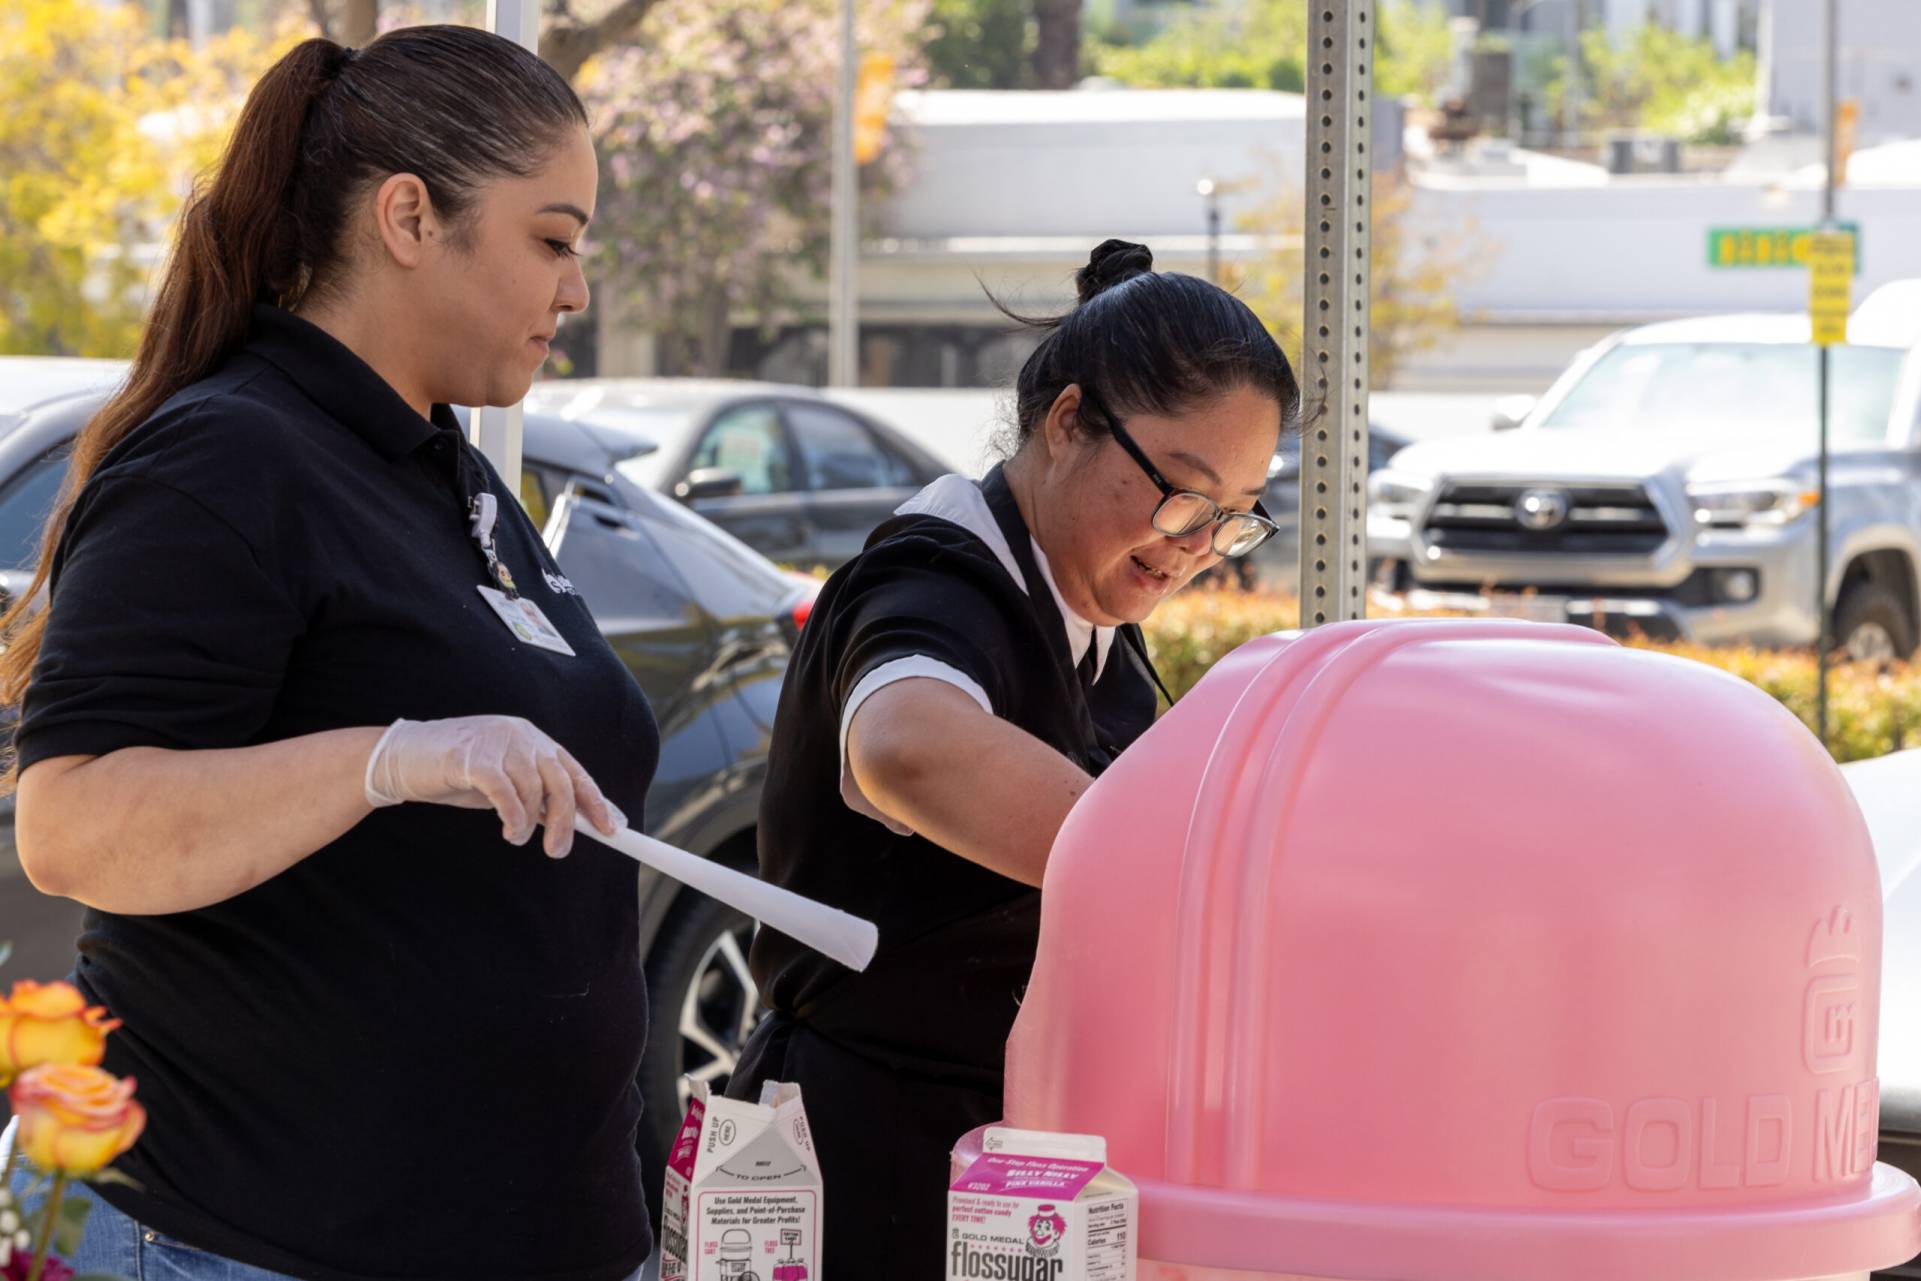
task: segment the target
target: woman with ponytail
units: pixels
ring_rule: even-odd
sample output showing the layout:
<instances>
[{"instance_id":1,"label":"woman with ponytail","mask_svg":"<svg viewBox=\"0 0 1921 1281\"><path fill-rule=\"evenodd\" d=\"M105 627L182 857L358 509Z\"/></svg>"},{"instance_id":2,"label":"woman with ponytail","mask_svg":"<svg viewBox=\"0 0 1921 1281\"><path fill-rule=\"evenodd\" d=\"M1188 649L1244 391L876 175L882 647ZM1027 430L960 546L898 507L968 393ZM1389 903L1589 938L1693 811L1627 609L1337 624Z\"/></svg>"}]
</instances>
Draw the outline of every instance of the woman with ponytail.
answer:
<instances>
[{"instance_id":1,"label":"woman with ponytail","mask_svg":"<svg viewBox=\"0 0 1921 1281\"><path fill-rule=\"evenodd\" d=\"M543 1281L623 1281L652 1248L635 1149L637 1068L646 1021L632 864L589 841L569 855L576 812L603 835L639 814L659 750L652 713L501 479L465 439L448 405L511 405L525 395L561 319L589 301L574 250L596 202L596 163L582 106L561 76L516 44L479 30L429 26L396 30L360 51L313 39L290 51L253 89L217 171L189 200L130 378L79 437L32 590L6 616L0 695L22 707L13 760L20 859L37 887L88 904L74 982L125 1023L108 1041L106 1069L136 1078L152 1124L118 1166L132 1182L100 1185L77 1271L192 1279L539 1278ZM537 609L557 633L531 645L503 623Z\"/></svg>"},{"instance_id":2,"label":"woman with ponytail","mask_svg":"<svg viewBox=\"0 0 1921 1281\"><path fill-rule=\"evenodd\" d=\"M1002 1053L1036 953L1043 868L1057 831L1079 794L1154 720L1158 685L1138 625L1162 600L1221 557L1246 555L1275 531L1257 502L1281 433L1298 408L1298 387L1283 353L1246 306L1209 282L1154 270L1146 247L1108 240L1077 275L1079 305L1062 318L1025 321L1044 335L1018 376L1012 455L979 483L947 475L909 502L826 585L815 604L781 693L759 826L762 877L878 922L881 951L860 975L766 928L755 938L751 968L772 1009L747 1046L729 1094L753 1098L762 1079L800 1082L827 1183L824 1274L834 1281L889 1281L942 1275L947 1151L965 1131L1001 1117Z\"/></svg>"}]
</instances>

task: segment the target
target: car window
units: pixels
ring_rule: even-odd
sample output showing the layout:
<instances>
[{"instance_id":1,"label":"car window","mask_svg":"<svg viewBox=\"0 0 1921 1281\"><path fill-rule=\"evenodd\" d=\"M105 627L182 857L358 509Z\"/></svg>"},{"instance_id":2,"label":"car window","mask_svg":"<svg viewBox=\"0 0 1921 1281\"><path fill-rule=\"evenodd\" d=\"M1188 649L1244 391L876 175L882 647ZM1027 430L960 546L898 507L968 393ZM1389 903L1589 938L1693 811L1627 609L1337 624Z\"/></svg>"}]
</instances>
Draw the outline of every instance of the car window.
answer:
<instances>
[{"instance_id":1,"label":"car window","mask_svg":"<svg viewBox=\"0 0 1921 1281\"><path fill-rule=\"evenodd\" d=\"M1590 429L1643 434L1717 432L1757 439L1815 432L1818 420L1818 349L1804 344L1724 343L1625 344L1614 348L1592 366L1541 424L1543 429ZM1837 443L1874 444L1885 441L1903 354L1899 349L1839 345L1831 350L1831 433Z\"/></svg>"},{"instance_id":2,"label":"car window","mask_svg":"<svg viewBox=\"0 0 1921 1281\"><path fill-rule=\"evenodd\" d=\"M703 608L719 619L765 618L793 593L793 583L765 556L681 504L646 493L626 518L645 531L688 584L692 584Z\"/></svg>"},{"instance_id":3,"label":"car window","mask_svg":"<svg viewBox=\"0 0 1921 1281\"><path fill-rule=\"evenodd\" d=\"M23 569L32 566L38 558L43 527L57 499L60 486L66 474L67 447L63 446L32 463L15 476L0 492L0 568Z\"/></svg>"},{"instance_id":4,"label":"car window","mask_svg":"<svg viewBox=\"0 0 1921 1281\"><path fill-rule=\"evenodd\" d=\"M585 601L603 630L623 631L650 630L671 626L684 619L687 604L683 587L650 539L628 513L577 495L569 498L566 524L559 537L556 558L563 573Z\"/></svg>"},{"instance_id":5,"label":"car window","mask_svg":"<svg viewBox=\"0 0 1921 1281\"><path fill-rule=\"evenodd\" d=\"M883 447L863 424L846 414L827 407L793 402L785 410L796 440L808 487L817 490L842 490L902 486L914 483L912 473L904 461Z\"/></svg>"},{"instance_id":6,"label":"car window","mask_svg":"<svg viewBox=\"0 0 1921 1281\"><path fill-rule=\"evenodd\" d=\"M690 463L690 470L718 468L733 471L742 478L742 493L752 495L788 492L798 488L778 413L772 405L758 404L726 409L703 433Z\"/></svg>"},{"instance_id":7,"label":"car window","mask_svg":"<svg viewBox=\"0 0 1921 1281\"><path fill-rule=\"evenodd\" d=\"M564 490L555 506L556 557L562 573L578 593L611 646L641 686L665 726L676 722L693 694L692 675L705 660L705 625L669 561L627 512Z\"/></svg>"}]
</instances>

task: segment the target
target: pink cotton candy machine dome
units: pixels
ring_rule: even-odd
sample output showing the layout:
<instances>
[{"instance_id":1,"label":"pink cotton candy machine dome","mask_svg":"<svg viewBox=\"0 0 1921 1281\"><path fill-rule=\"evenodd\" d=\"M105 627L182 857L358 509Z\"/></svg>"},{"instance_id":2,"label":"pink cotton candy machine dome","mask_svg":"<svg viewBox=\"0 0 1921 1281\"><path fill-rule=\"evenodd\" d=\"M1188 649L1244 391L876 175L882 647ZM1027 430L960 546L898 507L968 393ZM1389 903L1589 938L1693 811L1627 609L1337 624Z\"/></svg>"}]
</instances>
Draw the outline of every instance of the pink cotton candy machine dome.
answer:
<instances>
[{"instance_id":1,"label":"pink cotton candy machine dome","mask_svg":"<svg viewBox=\"0 0 1921 1281\"><path fill-rule=\"evenodd\" d=\"M1072 813L1051 855L1037 967L1007 1051L1007 1123L1107 1136L1111 1163L1141 1187L1143 1277L1301 1276L1409 1281L1762 1281L1863 1275L1921 1252L1921 1188L1875 1160L1881 900L1873 848L1847 785L1814 738L1767 694L1704 665L1622 647L1588 629L1523 623L1438 620L1344 624L1248 643L1220 664L1102 777Z\"/></svg>"}]
</instances>

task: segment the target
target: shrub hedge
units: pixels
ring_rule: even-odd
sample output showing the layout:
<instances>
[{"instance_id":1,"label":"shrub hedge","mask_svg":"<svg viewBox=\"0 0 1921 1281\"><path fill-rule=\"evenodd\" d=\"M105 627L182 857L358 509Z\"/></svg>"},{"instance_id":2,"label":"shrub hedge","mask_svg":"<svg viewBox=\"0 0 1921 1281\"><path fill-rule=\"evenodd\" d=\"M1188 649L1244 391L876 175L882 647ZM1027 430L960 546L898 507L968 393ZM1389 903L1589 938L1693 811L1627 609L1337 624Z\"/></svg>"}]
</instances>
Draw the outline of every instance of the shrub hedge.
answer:
<instances>
[{"instance_id":1,"label":"shrub hedge","mask_svg":"<svg viewBox=\"0 0 1921 1281\"><path fill-rule=\"evenodd\" d=\"M1144 626L1149 646L1161 675L1176 696L1191 688L1216 660L1252 638L1298 625L1298 602L1287 596L1202 586L1191 588L1163 604ZM1829 748L1838 761L1862 759L1921 745L1921 669L1911 664L1837 663L1831 668L1829 690ZM1665 644L1637 639L1628 643L1712 665L1753 683L1784 704L1812 728L1816 717L1817 675L1813 651Z\"/></svg>"}]
</instances>

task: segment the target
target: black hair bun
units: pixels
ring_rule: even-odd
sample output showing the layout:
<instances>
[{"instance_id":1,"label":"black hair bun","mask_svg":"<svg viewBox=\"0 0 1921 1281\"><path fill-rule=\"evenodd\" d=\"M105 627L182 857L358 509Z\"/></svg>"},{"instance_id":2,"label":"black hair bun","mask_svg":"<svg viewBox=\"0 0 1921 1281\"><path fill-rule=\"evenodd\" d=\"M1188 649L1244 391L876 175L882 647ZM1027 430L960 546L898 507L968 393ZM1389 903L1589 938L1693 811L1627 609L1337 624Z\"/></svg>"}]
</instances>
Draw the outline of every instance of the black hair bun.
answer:
<instances>
[{"instance_id":1,"label":"black hair bun","mask_svg":"<svg viewBox=\"0 0 1921 1281\"><path fill-rule=\"evenodd\" d=\"M1079 303L1084 305L1100 293L1137 276L1152 272L1154 259L1147 246L1117 239L1107 239L1093 250L1087 265L1078 271L1075 278Z\"/></svg>"}]
</instances>

